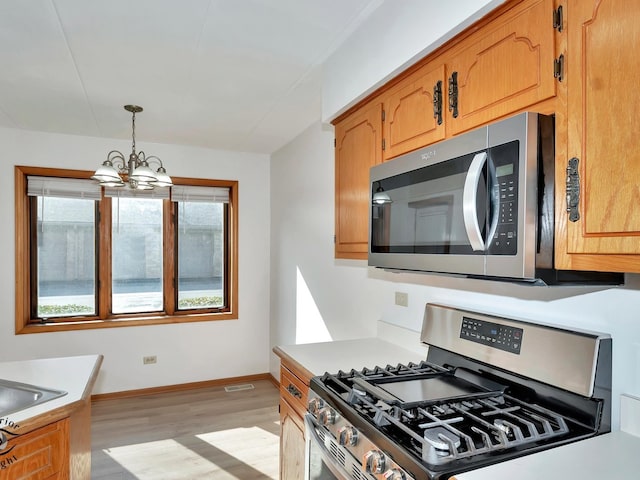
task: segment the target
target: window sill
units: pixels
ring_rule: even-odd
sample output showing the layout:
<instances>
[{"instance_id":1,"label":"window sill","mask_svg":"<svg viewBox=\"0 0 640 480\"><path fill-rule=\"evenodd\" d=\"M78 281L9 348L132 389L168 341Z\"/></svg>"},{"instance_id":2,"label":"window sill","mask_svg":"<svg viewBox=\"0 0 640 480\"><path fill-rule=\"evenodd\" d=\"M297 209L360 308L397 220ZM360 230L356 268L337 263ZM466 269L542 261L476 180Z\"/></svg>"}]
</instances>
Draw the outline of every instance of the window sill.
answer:
<instances>
[{"instance_id":1,"label":"window sill","mask_svg":"<svg viewBox=\"0 0 640 480\"><path fill-rule=\"evenodd\" d=\"M30 323L26 325L16 325L16 334L27 334L64 331L87 330L105 328L114 328L136 326L174 324L198 322L226 320L236 320L238 317L237 313L231 312L215 313L183 315L125 318L116 318L104 320L78 321L39 323Z\"/></svg>"}]
</instances>

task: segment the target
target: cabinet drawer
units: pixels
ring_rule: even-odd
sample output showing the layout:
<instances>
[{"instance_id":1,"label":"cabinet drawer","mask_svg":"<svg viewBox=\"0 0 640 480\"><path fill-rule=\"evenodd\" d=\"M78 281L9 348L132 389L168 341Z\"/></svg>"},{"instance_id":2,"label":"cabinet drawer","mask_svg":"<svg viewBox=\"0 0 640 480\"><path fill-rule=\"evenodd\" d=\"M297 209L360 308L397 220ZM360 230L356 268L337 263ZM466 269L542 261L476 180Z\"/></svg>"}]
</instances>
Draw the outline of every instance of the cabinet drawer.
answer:
<instances>
[{"instance_id":1,"label":"cabinet drawer","mask_svg":"<svg viewBox=\"0 0 640 480\"><path fill-rule=\"evenodd\" d=\"M306 413L307 403L308 386L301 380L285 367L281 367L280 392L281 398L285 399L298 414L302 416Z\"/></svg>"},{"instance_id":2,"label":"cabinet drawer","mask_svg":"<svg viewBox=\"0 0 640 480\"><path fill-rule=\"evenodd\" d=\"M26 434L17 436L10 439L0 453L0 477L4 480L37 480L53 478L68 478L68 462L69 452L67 440L69 435L68 430L68 418L38 429Z\"/></svg>"}]
</instances>

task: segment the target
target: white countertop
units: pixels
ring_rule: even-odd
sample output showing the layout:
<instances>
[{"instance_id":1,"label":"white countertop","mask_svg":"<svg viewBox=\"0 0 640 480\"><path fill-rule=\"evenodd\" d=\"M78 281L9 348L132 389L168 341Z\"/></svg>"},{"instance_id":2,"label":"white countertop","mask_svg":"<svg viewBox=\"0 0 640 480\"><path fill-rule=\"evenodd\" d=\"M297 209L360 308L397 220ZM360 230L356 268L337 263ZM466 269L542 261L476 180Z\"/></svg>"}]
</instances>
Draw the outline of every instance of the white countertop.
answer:
<instances>
[{"instance_id":1,"label":"white countertop","mask_svg":"<svg viewBox=\"0 0 640 480\"><path fill-rule=\"evenodd\" d=\"M421 354L415 351L408 350L395 344L373 337L371 338L295 345L279 346L274 348L275 353L287 356L298 364L313 376L321 375L327 372L336 373L340 370L360 369L364 367L371 368L378 366L395 365L399 363L419 362L426 359L426 354Z\"/></svg>"},{"instance_id":2,"label":"white countertop","mask_svg":"<svg viewBox=\"0 0 640 480\"><path fill-rule=\"evenodd\" d=\"M102 355L79 356L6 362L0 362L0 379L35 385L41 387L66 391L66 395L33 407L9 414L6 418L17 424L60 408L68 407L76 402L86 400L92 392L86 390L91 389L102 360Z\"/></svg>"},{"instance_id":3,"label":"white countertop","mask_svg":"<svg viewBox=\"0 0 640 480\"><path fill-rule=\"evenodd\" d=\"M640 438L621 431L616 431L589 439L526 456L455 476L456 480L490 480L503 479L534 480L572 479L589 480L604 479L611 480L622 479L626 480L637 478L640 471Z\"/></svg>"}]
</instances>

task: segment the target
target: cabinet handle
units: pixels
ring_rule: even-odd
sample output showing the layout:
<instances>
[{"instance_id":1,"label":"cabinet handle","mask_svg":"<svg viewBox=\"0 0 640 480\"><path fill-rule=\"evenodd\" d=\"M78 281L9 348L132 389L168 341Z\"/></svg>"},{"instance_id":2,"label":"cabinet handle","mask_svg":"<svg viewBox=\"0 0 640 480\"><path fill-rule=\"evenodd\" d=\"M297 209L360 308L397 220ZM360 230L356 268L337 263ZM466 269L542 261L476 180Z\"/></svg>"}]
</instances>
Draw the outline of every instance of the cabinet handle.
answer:
<instances>
[{"instance_id":1,"label":"cabinet handle","mask_svg":"<svg viewBox=\"0 0 640 480\"><path fill-rule=\"evenodd\" d=\"M301 399L302 399L302 392L299 391L293 384L289 384L288 388L287 386L287 391L293 396L296 398Z\"/></svg>"},{"instance_id":2,"label":"cabinet handle","mask_svg":"<svg viewBox=\"0 0 640 480\"><path fill-rule=\"evenodd\" d=\"M567 203L566 210L569 214L569 220L574 223L580 219L579 209L580 191L580 181L578 169L579 160L575 157L569 160L566 172L566 201Z\"/></svg>"},{"instance_id":3,"label":"cabinet handle","mask_svg":"<svg viewBox=\"0 0 640 480\"><path fill-rule=\"evenodd\" d=\"M458 114L458 84L457 80L458 72L454 71L449 79L448 93L449 101L449 111L452 112L454 118L457 118Z\"/></svg>"},{"instance_id":4,"label":"cabinet handle","mask_svg":"<svg viewBox=\"0 0 640 480\"><path fill-rule=\"evenodd\" d=\"M434 86L433 91L433 105L434 117L437 121L437 124L440 125L442 124L442 81L439 80Z\"/></svg>"}]
</instances>

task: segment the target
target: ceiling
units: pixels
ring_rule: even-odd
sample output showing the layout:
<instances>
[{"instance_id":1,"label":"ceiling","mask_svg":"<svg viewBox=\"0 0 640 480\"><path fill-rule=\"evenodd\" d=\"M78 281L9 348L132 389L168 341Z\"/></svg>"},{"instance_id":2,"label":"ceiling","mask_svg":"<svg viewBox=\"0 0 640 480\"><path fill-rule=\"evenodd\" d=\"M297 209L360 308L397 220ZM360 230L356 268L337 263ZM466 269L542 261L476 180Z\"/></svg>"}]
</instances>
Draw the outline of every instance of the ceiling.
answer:
<instances>
[{"instance_id":1,"label":"ceiling","mask_svg":"<svg viewBox=\"0 0 640 480\"><path fill-rule=\"evenodd\" d=\"M379 0L1 0L0 5L0 127L124 139L131 139L131 115L122 108L126 103L144 106L144 111L136 116L136 139L140 147L146 142L190 145L247 152L272 153L321 117L321 64L379 4Z\"/></svg>"}]
</instances>

